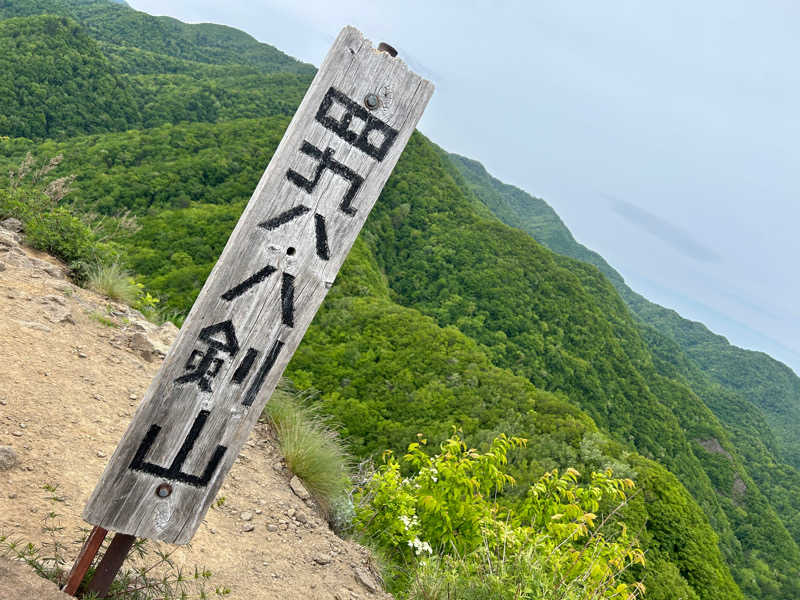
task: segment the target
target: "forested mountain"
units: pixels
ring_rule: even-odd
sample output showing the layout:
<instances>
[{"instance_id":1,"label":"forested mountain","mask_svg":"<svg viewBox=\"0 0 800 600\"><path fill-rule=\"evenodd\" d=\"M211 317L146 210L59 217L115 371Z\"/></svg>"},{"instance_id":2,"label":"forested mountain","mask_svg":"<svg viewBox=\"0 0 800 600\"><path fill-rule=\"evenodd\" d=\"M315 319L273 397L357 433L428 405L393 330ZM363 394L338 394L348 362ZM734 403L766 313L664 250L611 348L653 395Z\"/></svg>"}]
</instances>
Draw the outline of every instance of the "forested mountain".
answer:
<instances>
[{"instance_id":1,"label":"forested mountain","mask_svg":"<svg viewBox=\"0 0 800 600\"><path fill-rule=\"evenodd\" d=\"M800 469L800 429L795 425L800 422L800 378L788 367L764 353L746 350L733 346L722 336L715 334L702 324L682 318L678 313L649 301L629 288L620 274L599 255L577 242L559 217L545 201L534 197L519 188L503 183L488 174L480 163L456 154L449 154L451 159L465 179L471 191L504 223L521 229L555 252L595 265L606 276L641 322L651 326L678 344L709 379L740 395L744 401L752 402L761 410L773 433L780 442L779 448L773 448L777 457Z\"/></svg>"},{"instance_id":2,"label":"forested mountain","mask_svg":"<svg viewBox=\"0 0 800 600\"><path fill-rule=\"evenodd\" d=\"M777 510L796 541L800 544L800 520L797 516L800 502L792 491L800 480L798 452L800 448L800 378L790 368L763 353L738 348L700 323L684 319L676 312L649 301L629 288L620 274L599 255L578 243L561 220L546 202L494 178L476 161L451 153L451 159L477 198L505 223L523 230L555 252L595 265L612 283L635 316L653 355L660 358L660 371L682 378L726 426L738 451L746 460L748 471Z\"/></svg>"},{"instance_id":3,"label":"forested mountain","mask_svg":"<svg viewBox=\"0 0 800 600\"><path fill-rule=\"evenodd\" d=\"M286 373L299 389L319 389L318 401L340 423L354 453L373 457L388 447L399 451L419 433L440 441L457 425L473 444L485 443L500 431L529 438L528 446L515 455L513 469L519 482L529 482L549 468L572 466L583 472L610 467L645 490L625 507L627 525L637 530L647 553L647 598L790 599L800 597L800 523L796 517L800 494L792 421L800 392L792 373L768 357L730 347L725 340L636 295L602 258L578 244L549 205L490 177L478 163L445 153L419 133L413 136L328 297ZM313 74L314 70L233 29L153 17L110 2L0 0L1 87L15 101L0 104L0 164L6 171L30 153L45 159L62 153L65 158L51 176L77 175L71 205L83 214L133 212L140 228L115 240L120 257L146 287L180 317L192 303L278 143Z\"/></svg>"}]
</instances>

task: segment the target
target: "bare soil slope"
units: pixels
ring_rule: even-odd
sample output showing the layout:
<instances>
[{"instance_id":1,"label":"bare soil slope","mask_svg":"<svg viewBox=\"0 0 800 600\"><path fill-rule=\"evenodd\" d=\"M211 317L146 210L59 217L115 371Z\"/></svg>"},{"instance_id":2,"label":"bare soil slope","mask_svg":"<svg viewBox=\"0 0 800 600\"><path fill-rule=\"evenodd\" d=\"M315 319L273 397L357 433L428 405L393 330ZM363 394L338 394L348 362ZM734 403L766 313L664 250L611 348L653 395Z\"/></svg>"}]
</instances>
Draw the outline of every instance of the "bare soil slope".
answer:
<instances>
[{"instance_id":1,"label":"bare soil slope","mask_svg":"<svg viewBox=\"0 0 800 600\"><path fill-rule=\"evenodd\" d=\"M72 560L80 548L81 510L177 330L170 326L155 328L134 311L70 284L65 278L63 267L54 260L19 245L17 234L0 228L0 446L11 446L0 459L0 533L39 544L47 541L42 518L54 509L64 530L58 536L68 547L66 553ZM173 558L193 571L195 565L208 567L213 572L212 585L231 587L233 599L308 599L341 600L391 597L378 590L376 573L364 548L338 538L314 509L312 501L303 502L289 487L289 474L268 426L259 424L223 487L216 507L211 510L190 547L180 547Z\"/></svg>"}]
</instances>

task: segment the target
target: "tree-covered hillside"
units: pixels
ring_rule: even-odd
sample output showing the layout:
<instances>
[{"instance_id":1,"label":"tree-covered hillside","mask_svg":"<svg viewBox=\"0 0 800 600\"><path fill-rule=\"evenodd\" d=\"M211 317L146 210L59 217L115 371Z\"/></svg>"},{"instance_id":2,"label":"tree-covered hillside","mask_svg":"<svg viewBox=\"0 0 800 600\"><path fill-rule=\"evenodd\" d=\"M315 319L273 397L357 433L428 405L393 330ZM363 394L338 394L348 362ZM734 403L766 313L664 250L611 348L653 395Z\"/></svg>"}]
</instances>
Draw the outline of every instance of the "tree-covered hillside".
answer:
<instances>
[{"instance_id":1,"label":"tree-covered hillside","mask_svg":"<svg viewBox=\"0 0 800 600\"><path fill-rule=\"evenodd\" d=\"M620 274L599 255L577 242L562 221L546 202L489 175L479 162L451 153L450 157L477 198L505 223L523 230L555 252L595 265L612 283L633 312L642 322L651 326L678 344L710 380L739 393L742 400L752 402L760 409L779 445L774 449L776 456L796 468L800 468L800 387L800 378L789 368L764 353L746 350L733 346L722 336L715 334L702 324L682 318L678 313L649 301L629 288Z\"/></svg>"},{"instance_id":2,"label":"tree-covered hillside","mask_svg":"<svg viewBox=\"0 0 800 600\"><path fill-rule=\"evenodd\" d=\"M459 426L472 444L485 444L501 431L529 438L528 447L514 455L512 469L519 482L531 482L548 469L574 467L585 473L611 466L644 490L626 506L626 522L638 532L646 550L648 598L790 599L800 597L797 503L800 481L794 469L777 461L785 441L759 403L745 395L758 380L721 381L675 337L637 319L613 285L625 284L597 255L575 253L575 240L543 201L526 213L529 196L484 176L476 163L448 156L420 134L414 134L335 285L286 373L300 389L316 388L320 404L337 419L356 456L375 456L388 447L400 452L418 432L437 442ZM0 0L0 39L9 68L23 77L0 75L16 98L42 98L0 105L0 153L0 164L6 171L31 152L41 158L65 155L50 177L77 176L68 200L80 214L132 212L139 226L114 240L120 259L168 309L185 315L214 263L311 79L313 70L235 30L152 17L109 2ZM113 92L128 99L118 120L104 109L112 100L106 80L118 81ZM42 112L59 126L25 132ZM46 104L53 93L66 94L59 105ZM81 85L60 86L74 75Z\"/></svg>"},{"instance_id":3,"label":"tree-covered hillside","mask_svg":"<svg viewBox=\"0 0 800 600\"><path fill-rule=\"evenodd\" d=\"M725 425L740 455L746 458L747 470L776 509L795 540L800 544L800 522L797 516L800 503L791 491L800 479L798 455L800 448L800 378L787 367L766 354L742 349L732 345L722 336L714 334L702 324L682 318L679 314L649 301L629 288L622 277L601 256L578 243L557 215L547 203L515 187L501 182L489 175L480 163L451 153L450 158L457 167L475 196L505 223L523 230L554 251L597 266L614 286L637 318L652 353L659 358L660 370L685 381Z\"/></svg>"},{"instance_id":4,"label":"tree-covered hillside","mask_svg":"<svg viewBox=\"0 0 800 600\"><path fill-rule=\"evenodd\" d=\"M151 17L122 6L108 8L107 3L52 3L63 16L37 15L5 19L0 28L0 87L5 101L0 120L0 135L38 139L60 139L82 133L121 131L181 122L214 122L234 118L292 114L313 75L313 67L297 62L239 32L213 25L193 27L173 20ZM145 41L149 38L138 28L142 22L151 24L145 30L158 30L171 41L164 54L156 53ZM0 2L0 15L33 12L40 4L24 3L26 10L16 10L16 4ZM226 51L216 64L198 50L198 38L207 47ZM92 30L71 18L91 9ZM110 21L116 34L110 41L103 38ZM249 60L230 63L239 51ZM207 28L203 35L193 28Z\"/></svg>"},{"instance_id":5,"label":"tree-covered hillside","mask_svg":"<svg viewBox=\"0 0 800 600\"><path fill-rule=\"evenodd\" d=\"M114 3L102 0L0 0L0 18L5 18L49 14L69 17L80 22L88 35L109 49L104 52L118 57L129 56L124 71L141 69L136 58L141 50L159 56L155 64L172 65L152 72L168 72L182 68L188 71L193 70L184 64L189 61L212 65L234 65L240 67L251 67L263 73L280 72L313 75L315 69L310 65L298 62L270 45L261 43L242 31L222 25L210 24L190 25L169 17L156 17L134 10L123 3Z\"/></svg>"}]
</instances>

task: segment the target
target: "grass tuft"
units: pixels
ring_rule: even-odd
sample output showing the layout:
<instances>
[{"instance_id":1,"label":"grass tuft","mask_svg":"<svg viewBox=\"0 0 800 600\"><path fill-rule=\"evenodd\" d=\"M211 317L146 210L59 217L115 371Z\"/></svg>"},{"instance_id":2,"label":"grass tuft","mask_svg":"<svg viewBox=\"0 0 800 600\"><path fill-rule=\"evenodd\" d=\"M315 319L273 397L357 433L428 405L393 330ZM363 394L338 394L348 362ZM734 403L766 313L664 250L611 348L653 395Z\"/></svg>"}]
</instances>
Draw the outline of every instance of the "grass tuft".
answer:
<instances>
[{"instance_id":1,"label":"grass tuft","mask_svg":"<svg viewBox=\"0 0 800 600\"><path fill-rule=\"evenodd\" d=\"M282 453L291 472L301 480L320 505L329 520L336 519L343 507L350 504L348 493L352 487L349 473L351 460L340 437L315 405L309 404L308 399L279 388L273 395L265 409L265 413L275 430Z\"/></svg>"},{"instance_id":2,"label":"grass tuft","mask_svg":"<svg viewBox=\"0 0 800 600\"><path fill-rule=\"evenodd\" d=\"M98 264L95 268L90 271L88 278L88 287L92 290L120 302L131 305L136 301L140 293L140 289L133 280L129 273L124 270L119 264L115 263L109 264Z\"/></svg>"}]
</instances>

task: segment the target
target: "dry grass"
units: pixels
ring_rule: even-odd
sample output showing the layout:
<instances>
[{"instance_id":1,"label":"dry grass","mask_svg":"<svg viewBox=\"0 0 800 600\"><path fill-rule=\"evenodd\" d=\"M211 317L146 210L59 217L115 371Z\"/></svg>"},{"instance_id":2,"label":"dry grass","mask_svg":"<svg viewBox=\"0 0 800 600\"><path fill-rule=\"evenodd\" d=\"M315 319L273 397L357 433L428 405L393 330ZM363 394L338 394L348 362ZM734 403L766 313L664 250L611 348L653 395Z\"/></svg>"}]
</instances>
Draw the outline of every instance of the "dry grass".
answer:
<instances>
[{"instance_id":1,"label":"dry grass","mask_svg":"<svg viewBox=\"0 0 800 600\"><path fill-rule=\"evenodd\" d=\"M265 413L274 427L283 454L289 469L300 478L330 518L333 507L347 497L347 493L351 485L349 475L351 460L339 436L319 410L306 399L285 390L276 390L265 409Z\"/></svg>"},{"instance_id":2,"label":"dry grass","mask_svg":"<svg viewBox=\"0 0 800 600\"><path fill-rule=\"evenodd\" d=\"M140 290L133 280L130 274L126 271L117 263L106 264L100 264L90 271L88 278L87 284L90 289L96 292L104 295L114 300L130 305L137 300Z\"/></svg>"}]
</instances>

